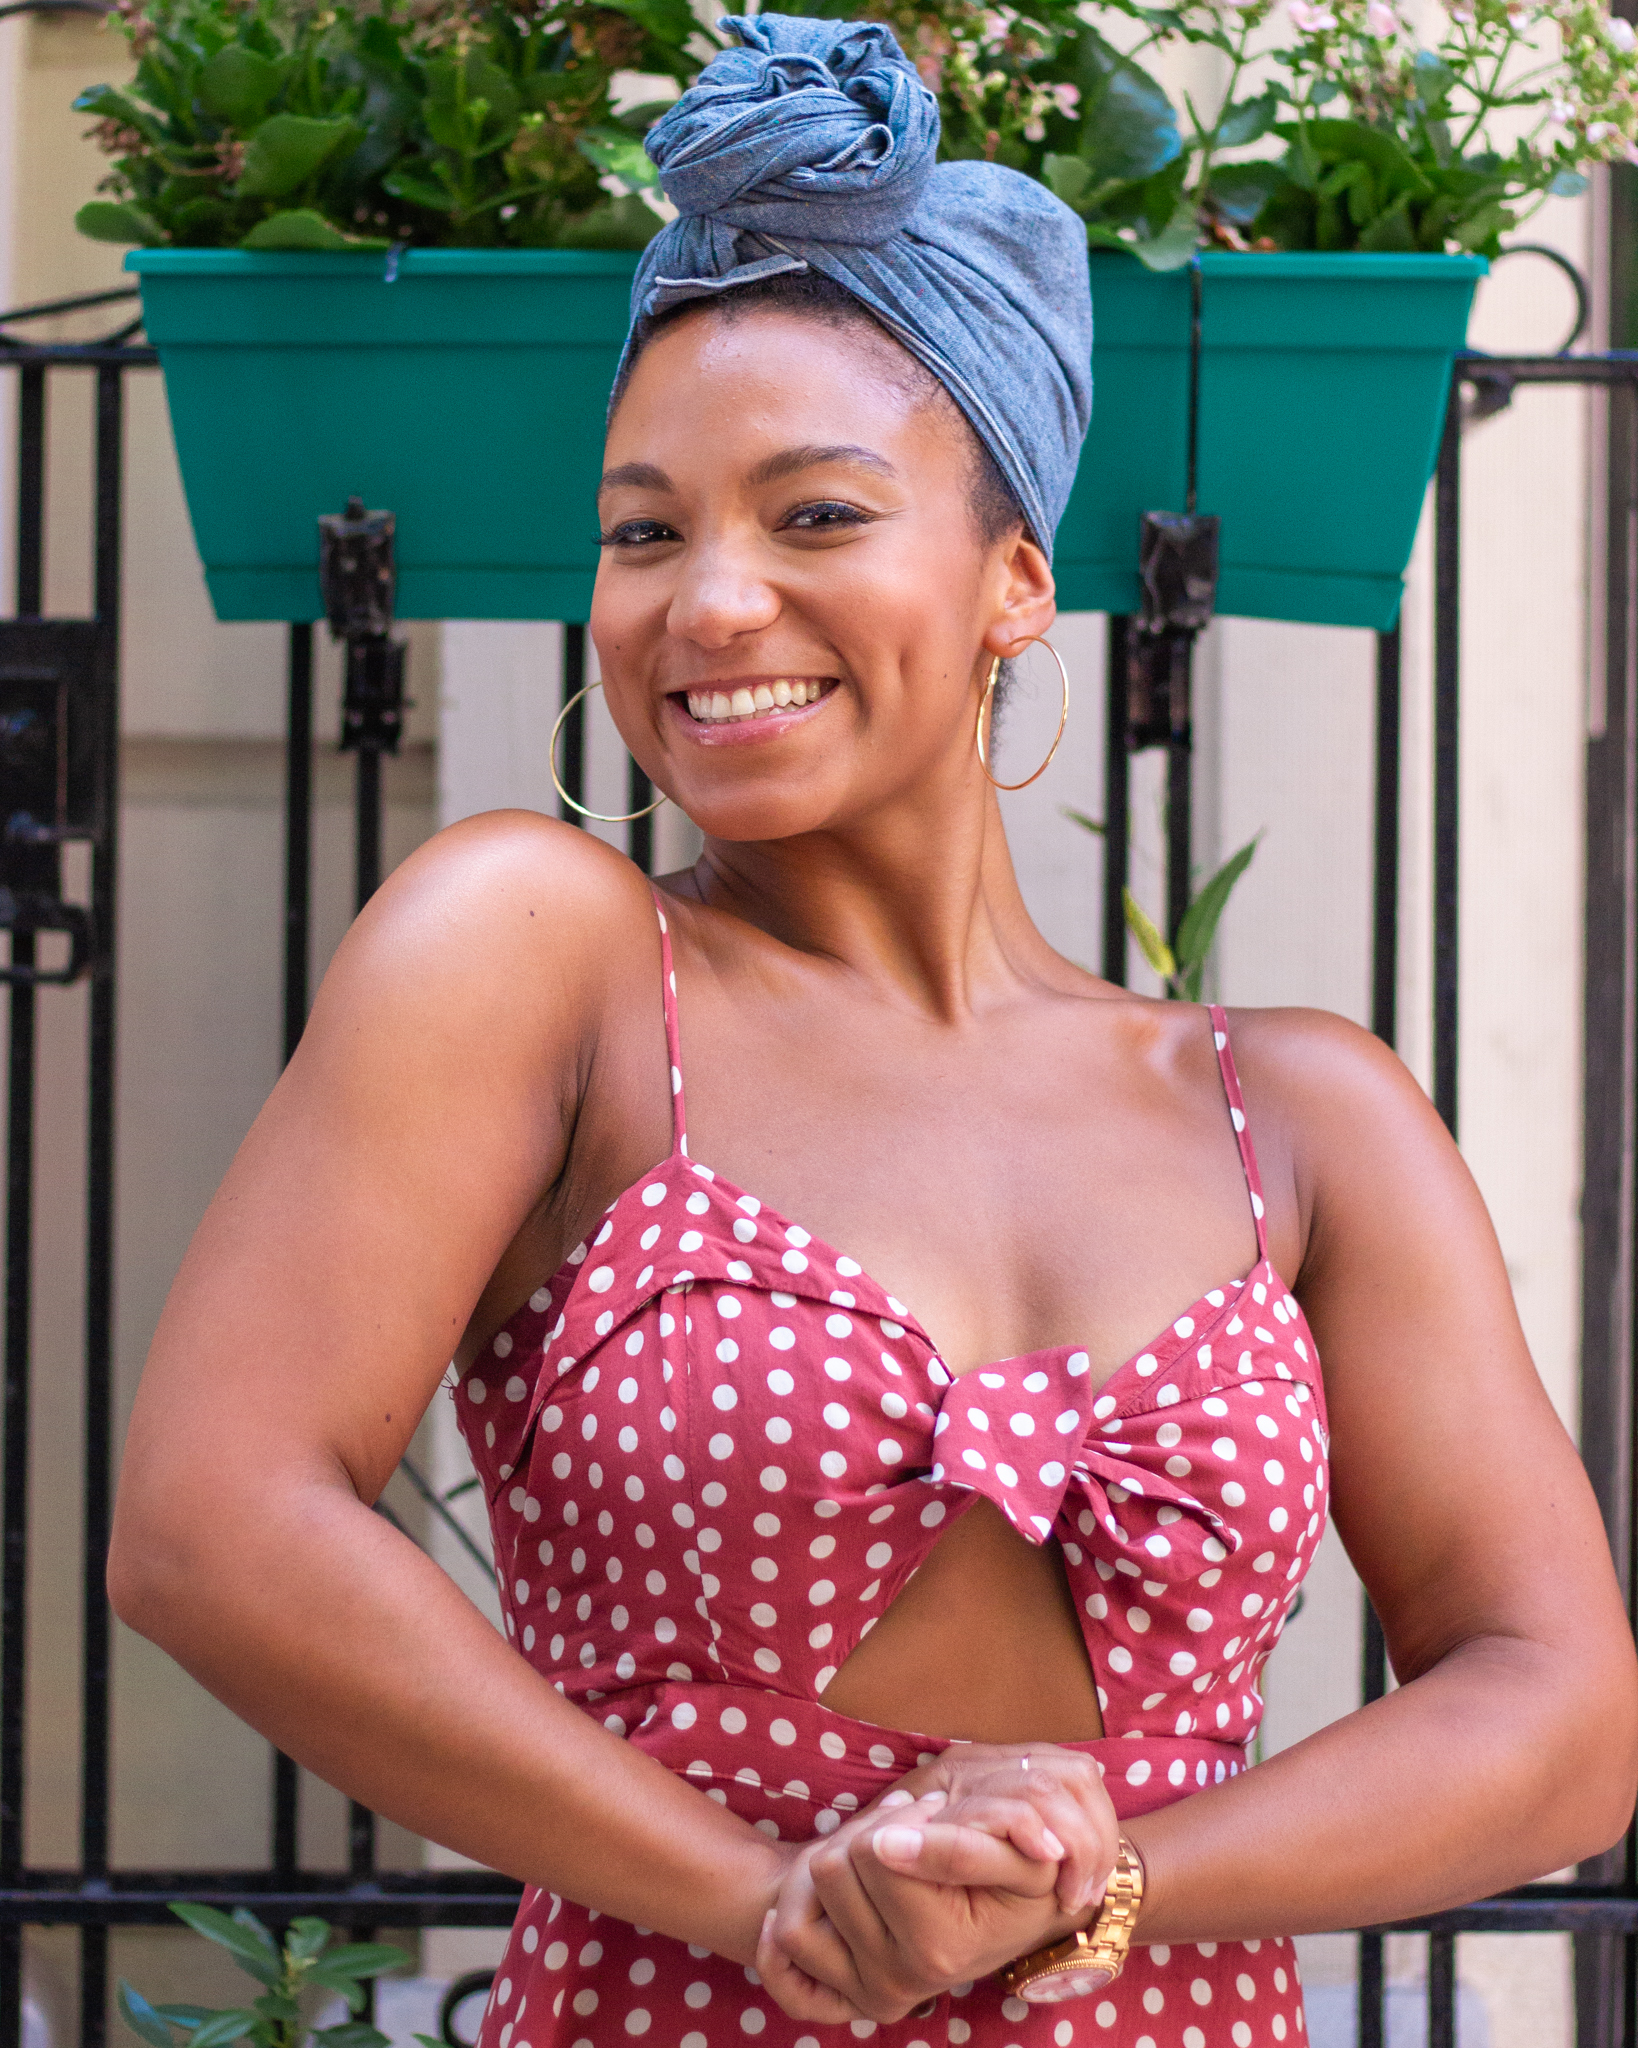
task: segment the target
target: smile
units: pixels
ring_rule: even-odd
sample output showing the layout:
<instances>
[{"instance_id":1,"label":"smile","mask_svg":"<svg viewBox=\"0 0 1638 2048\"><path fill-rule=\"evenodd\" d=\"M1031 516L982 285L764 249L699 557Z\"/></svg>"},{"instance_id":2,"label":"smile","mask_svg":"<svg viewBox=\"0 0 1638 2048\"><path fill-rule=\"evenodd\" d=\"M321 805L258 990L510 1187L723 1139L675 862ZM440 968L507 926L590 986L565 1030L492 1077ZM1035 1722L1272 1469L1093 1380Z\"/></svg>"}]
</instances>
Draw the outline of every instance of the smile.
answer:
<instances>
[{"instance_id":1,"label":"smile","mask_svg":"<svg viewBox=\"0 0 1638 2048\"><path fill-rule=\"evenodd\" d=\"M780 678L734 688L730 691L702 689L684 692L689 715L699 724L733 723L766 718L783 712L799 710L818 701L836 686L833 678Z\"/></svg>"}]
</instances>

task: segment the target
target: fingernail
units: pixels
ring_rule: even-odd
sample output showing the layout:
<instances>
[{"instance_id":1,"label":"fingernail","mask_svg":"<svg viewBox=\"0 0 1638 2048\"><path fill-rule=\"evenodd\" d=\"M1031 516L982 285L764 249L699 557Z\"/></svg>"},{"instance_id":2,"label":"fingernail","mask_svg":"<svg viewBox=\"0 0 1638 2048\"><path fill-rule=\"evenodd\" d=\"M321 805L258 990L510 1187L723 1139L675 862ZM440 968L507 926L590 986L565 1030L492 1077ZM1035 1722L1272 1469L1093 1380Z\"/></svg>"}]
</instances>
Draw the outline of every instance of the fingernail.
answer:
<instances>
[{"instance_id":1,"label":"fingernail","mask_svg":"<svg viewBox=\"0 0 1638 2048\"><path fill-rule=\"evenodd\" d=\"M918 1803L930 1812L943 1806L948 1800L949 1794L941 1789L934 1789L920 1796Z\"/></svg>"},{"instance_id":2,"label":"fingernail","mask_svg":"<svg viewBox=\"0 0 1638 2048\"><path fill-rule=\"evenodd\" d=\"M901 1825L890 1825L876 1830L872 1838L872 1846L880 1856L909 1861L919 1856L924 1840L922 1832L918 1829Z\"/></svg>"},{"instance_id":3,"label":"fingernail","mask_svg":"<svg viewBox=\"0 0 1638 2048\"><path fill-rule=\"evenodd\" d=\"M889 1792L883 1799L880 1807L884 1810L915 1803L915 1796L902 1789Z\"/></svg>"},{"instance_id":4,"label":"fingernail","mask_svg":"<svg viewBox=\"0 0 1638 2048\"><path fill-rule=\"evenodd\" d=\"M775 1920L777 1908L770 1908L765 1914L761 1930L763 1937L767 1936L770 1928Z\"/></svg>"},{"instance_id":5,"label":"fingernail","mask_svg":"<svg viewBox=\"0 0 1638 2048\"><path fill-rule=\"evenodd\" d=\"M1050 1829L1042 1828L1042 1841L1049 1857L1062 1861L1066 1854L1064 1846Z\"/></svg>"}]
</instances>

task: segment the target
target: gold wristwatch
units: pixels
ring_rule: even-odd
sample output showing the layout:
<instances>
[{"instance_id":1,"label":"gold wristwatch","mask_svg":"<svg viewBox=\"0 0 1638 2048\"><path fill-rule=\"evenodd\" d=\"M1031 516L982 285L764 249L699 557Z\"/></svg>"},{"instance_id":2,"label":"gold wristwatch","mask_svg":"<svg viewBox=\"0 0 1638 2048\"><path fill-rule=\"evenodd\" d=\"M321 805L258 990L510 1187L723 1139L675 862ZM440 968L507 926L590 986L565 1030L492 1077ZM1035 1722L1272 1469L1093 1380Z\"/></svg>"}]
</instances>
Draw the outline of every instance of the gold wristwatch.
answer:
<instances>
[{"instance_id":1,"label":"gold wristwatch","mask_svg":"<svg viewBox=\"0 0 1638 2048\"><path fill-rule=\"evenodd\" d=\"M1117 1856L1096 1921L1091 1927L1015 1960L997 1974L1004 1992L1032 2003L1051 2003L1091 1994L1115 1981L1124 1967L1144 1892L1144 1868L1133 1846L1121 1836Z\"/></svg>"}]
</instances>

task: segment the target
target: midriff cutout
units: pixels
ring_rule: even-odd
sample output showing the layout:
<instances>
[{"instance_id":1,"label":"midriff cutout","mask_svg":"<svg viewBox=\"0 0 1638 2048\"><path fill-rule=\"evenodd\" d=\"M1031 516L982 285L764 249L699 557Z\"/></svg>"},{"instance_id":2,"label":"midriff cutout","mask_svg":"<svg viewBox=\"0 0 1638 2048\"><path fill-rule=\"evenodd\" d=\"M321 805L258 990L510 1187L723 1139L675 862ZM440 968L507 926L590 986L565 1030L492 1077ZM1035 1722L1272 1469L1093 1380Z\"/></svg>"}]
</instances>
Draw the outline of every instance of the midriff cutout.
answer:
<instances>
[{"instance_id":1,"label":"midriff cutout","mask_svg":"<svg viewBox=\"0 0 1638 2048\"><path fill-rule=\"evenodd\" d=\"M999 1742L1097 1740L1103 1733L1095 1682L1057 1542L1035 1546L1016 1533L988 1500L979 1496L941 1538L875 1627L852 1652L821 1695L826 1705L847 1716L883 1727L976 1741Z\"/></svg>"}]
</instances>

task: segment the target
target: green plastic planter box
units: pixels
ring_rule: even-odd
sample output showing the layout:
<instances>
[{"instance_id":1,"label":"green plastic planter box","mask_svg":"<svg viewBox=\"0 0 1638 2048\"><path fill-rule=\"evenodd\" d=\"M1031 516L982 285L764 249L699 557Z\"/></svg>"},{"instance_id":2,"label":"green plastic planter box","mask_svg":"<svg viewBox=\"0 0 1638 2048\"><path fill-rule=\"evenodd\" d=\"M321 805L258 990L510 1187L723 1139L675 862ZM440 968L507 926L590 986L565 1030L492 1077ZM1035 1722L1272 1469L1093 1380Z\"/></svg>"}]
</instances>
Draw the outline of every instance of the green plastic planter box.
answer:
<instances>
[{"instance_id":1,"label":"green plastic planter box","mask_svg":"<svg viewBox=\"0 0 1638 2048\"><path fill-rule=\"evenodd\" d=\"M1427 483L1435 466L1454 354L1462 347L1473 293L1488 264L1476 256L1223 253L1203 256L1198 505L1221 518L1220 613L1379 629L1393 625ZM1093 256L1095 394L1092 427L1054 552L1059 604L1066 610L1136 611L1138 526L1143 511L1186 509L1190 286L1186 271L1156 276L1125 256Z\"/></svg>"},{"instance_id":2,"label":"green plastic planter box","mask_svg":"<svg viewBox=\"0 0 1638 2048\"><path fill-rule=\"evenodd\" d=\"M213 606L221 620L318 619L317 516L342 510L349 494L397 515L398 613L405 618L586 619L597 558L595 487L600 473L605 407L626 328L636 256L624 252L418 250L402 253L392 283L381 254L285 254L172 249L133 252L126 265L140 274L146 331L160 354L182 480Z\"/></svg>"},{"instance_id":3,"label":"green plastic planter box","mask_svg":"<svg viewBox=\"0 0 1638 2048\"><path fill-rule=\"evenodd\" d=\"M389 282L384 257L145 249L126 259L141 279L147 333L160 352L183 483L216 614L225 620L318 618L317 518L356 496L396 514L400 613L403 617L585 619L597 558L594 502L605 406L626 325L633 255L571 252L407 251ZM1199 508L1223 519L1221 611L1379 628L1391 624L1437 443L1449 377L1483 261L1478 258L1224 254L1205 257ZM1092 432L1056 548L1063 608L1136 610L1137 527L1143 511L1184 509L1190 292L1186 274L1156 276L1128 258L1093 257L1096 400Z\"/></svg>"}]
</instances>

